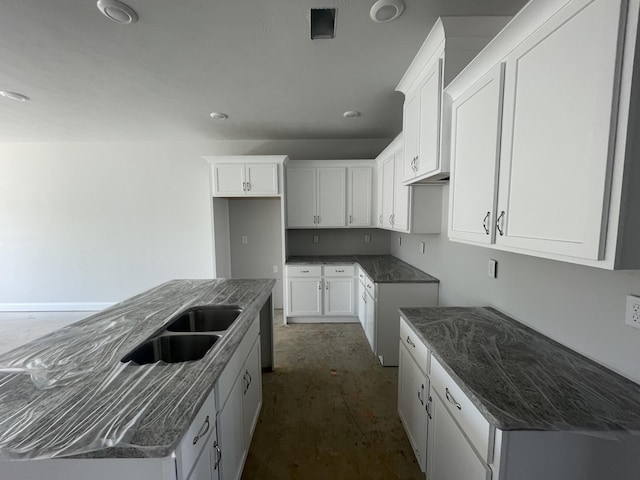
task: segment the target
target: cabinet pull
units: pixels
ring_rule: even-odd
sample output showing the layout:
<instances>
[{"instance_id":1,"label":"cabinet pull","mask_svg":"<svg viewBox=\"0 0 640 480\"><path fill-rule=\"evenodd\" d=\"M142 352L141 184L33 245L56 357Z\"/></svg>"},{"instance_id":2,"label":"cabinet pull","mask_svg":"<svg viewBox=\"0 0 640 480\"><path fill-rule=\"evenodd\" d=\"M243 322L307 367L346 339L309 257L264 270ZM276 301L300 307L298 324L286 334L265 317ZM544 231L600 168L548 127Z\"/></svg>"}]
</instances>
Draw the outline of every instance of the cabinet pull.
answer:
<instances>
[{"instance_id":1,"label":"cabinet pull","mask_svg":"<svg viewBox=\"0 0 640 480\"><path fill-rule=\"evenodd\" d=\"M392 219L393 215L390 215L389 218L389 224L392 225L393 225L393 221Z\"/></svg>"},{"instance_id":2,"label":"cabinet pull","mask_svg":"<svg viewBox=\"0 0 640 480\"><path fill-rule=\"evenodd\" d=\"M337 270L339 269L334 270L339 273L343 273L345 271L343 269Z\"/></svg>"},{"instance_id":3,"label":"cabinet pull","mask_svg":"<svg viewBox=\"0 0 640 480\"><path fill-rule=\"evenodd\" d=\"M199 440L201 438L207 433L210 427L209 415L208 417L208 414L203 425L198 433L194 438L193 441L193 445L195 445Z\"/></svg>"},{"instance_id":4,"label":"cabinet pull","mask_svg":"<svg viewBox=\"0 0 640 480\"><path fill-rule=\"evenodd\" d=\"M250 182L246 182L247 190L248 191L252 190L251 189L251 185Z\"/></svg>"},{"instance_id":5,"label":"cabinet pull","mask_svg":"<svg viewBox=\"0 0 640 480\"><path fill-rule=\"evenodd\" d=\"M329 289L329 282L326 282L325 285L325 290L328 291Z\"/></svg>"},{"instance_id":6,"label":"cabinet pull","mask_svg":"<svg viewBox=\"0 0 640 480\"><path fill-rule=\"evenodd\" d=\"M248 371L247 369L246 372L245 372L248 378L247 389L248 390L250 385L252 382L252 377Z\"/></svg>"},{"instance_id":7,"label":"cabinet pull","mask_svg":"<svg viewBox=\"0 0 640 480\"><path fill-rule=\"evenodd\" d=\"M372 287L371 284L366 283L368 284L365 286L369 289L373 288Z\"/></svg>"},{"instance_id":8,"label":"cabinet pull","mask_svg":"<svg viewBox=\"0 0 640 480\"><path fill-rule=\"evenodd\" d=\"M379 223L382 224L383 222L383 216L384 215L380 214L379 219Z\"/></svg>"},{"instance_id":9,"label":"cabinet pull","mask_svg":"<svg viewBox=\"0 0 640 480\"><path fill-rule=\"evenodd\" d=\"M505 211L501 211L500 215L496 221L496 227L501 237L502 236L504 235L503 227L504 229L504 221Z\"/></svg>"},{"instance_id":10,"label":"cabinet pull","mask_svg":"<svg viewBox=\"0 0 640 480\"><path fill-rule=\"evenodd\" d=\"M447 388L445 388L446 392L446 399L452 404L459 410L461 410L461 405L457 402L456 402L454 398L450 393L449 389Z\"/></svg>"},{"instance_id":11,"label":"cabinet pull","mask_svg":"<svg viewBox=\"0 0 640 480\"><path fill-rule=\"evenodd\" d=\"M318 283L318 289L320 290L322 289L322 285L321 287L322 282L320 280Z\"/></svg>"},{"instance_id":12,"label":"cabinet pull","mask_svg":"<svg viewBox=\"0 0 640 480\"><path fill-rule=\"evenodd\" d=\"M349 222L351 225L352 221L352 215L349 215Z\"/></svg>"},{"instance_id":13,"label":"cabinet pull","mask_svg":"<svg viewBox=\"0 0 640 480\"><path fill-rule=\"evenodd\" d=\"M432 397L430 396L427 401L426 407L426 411L429 419L432 419L431 412Z\"/></svg>"},{"instance_id":14,"label":"cabinet pull","mask_svg":"<svg viewBox=\"0 0 640 480\"><path fill-rule=\"evenodd\" d=\"M489 227L488 226L488 222L490 218L490 212L487 212L486 216L484 218L483 223L483 227L485 231L485 232L488 236L490 233Z\"/></svg>"},{"instance_id":15,"label":"cabinet pull","mask_svg":"<svg viewBox=\"0 0 640 480\"><path fill-rule=\"evenodd\" d=\"M418 390L418 398L422 406L423 405L424 407L424 384L422 384L421 387L422 388Z\"/></svg>"},{"instance_id":16,"label":"cabinet pull","mask_svg":"<svg viewBox=\"0 0 640 480\"><path fill-rule=\"evenodd\" d=\"M408 344L415 348L416 347L415 343L411 340L409 336L407 336L407 340L406 340Z\"/></svg>"},{"instance_id":17,"label":"cabinet pull","mask_svg":"<svg viewBox=\"0 0 640 480\"><path fill-rule=\"evenodd\" d=\"M367 302L367 298L366 293L363 293L363 300L365 304L369 303Z\"/></svg>"},{"instance_id":18,"label":"cabinet pull","mask_svg":"<svg viewBox=\"0 0 640 480\"><path fill-rule=\"evenodd\" d=\"M321 218L318 214L317 219L317 223L320 224L321 220Z\"/></svg>"},{"instance_id":19,"label":"cabinet pull","mask_svg":"<svg viewBox=\"0 0 640 480\"><path fill-rule=\"evenodd\" d=\"M242 182L242 187L243 191L246 191L246 182Z\"/></svg>"},{"instance_id":20,"label":"cabinet pull","mask_svg":"<svg viewBox=\"0 0 640 480\"><path fill-rule=\"evenodd\" d=\"M215 440L213 446L216 452L216 461L214 465L214 470L216 470L219 466L222 457L222 453L217 441L218 440Z\"/></svg>"},{"instance_id":21,"label":"cabinet pull","mask_svg":"<svg viewBox=\"0 0 640 480\"><path fill-rule=\"evenodd\" d=\"M309 273L309 270L301 270L301 273Z\"/></svg>"}]
</instances>

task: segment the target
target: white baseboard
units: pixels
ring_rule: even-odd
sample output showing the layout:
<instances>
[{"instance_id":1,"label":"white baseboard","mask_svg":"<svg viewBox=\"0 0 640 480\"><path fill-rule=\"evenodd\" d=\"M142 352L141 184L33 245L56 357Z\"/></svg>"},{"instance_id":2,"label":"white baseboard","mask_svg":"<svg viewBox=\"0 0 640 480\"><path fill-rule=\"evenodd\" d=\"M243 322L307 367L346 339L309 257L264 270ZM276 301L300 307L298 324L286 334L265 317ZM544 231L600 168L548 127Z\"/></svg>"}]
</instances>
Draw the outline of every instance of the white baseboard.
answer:
<instances>
[{"instance_id":1,"label":"white baseboard","mask_svg":"<svg viewBox=\"0 0 640 480\"><path fill-rule=\"evenodd\" d=\"M69 311L100 311L115 304L117 302L97 302L93 303L0 303L0 311L9 312L18 312L22 311L27 312L46 312Z\"/></svg>"}]
</instances>

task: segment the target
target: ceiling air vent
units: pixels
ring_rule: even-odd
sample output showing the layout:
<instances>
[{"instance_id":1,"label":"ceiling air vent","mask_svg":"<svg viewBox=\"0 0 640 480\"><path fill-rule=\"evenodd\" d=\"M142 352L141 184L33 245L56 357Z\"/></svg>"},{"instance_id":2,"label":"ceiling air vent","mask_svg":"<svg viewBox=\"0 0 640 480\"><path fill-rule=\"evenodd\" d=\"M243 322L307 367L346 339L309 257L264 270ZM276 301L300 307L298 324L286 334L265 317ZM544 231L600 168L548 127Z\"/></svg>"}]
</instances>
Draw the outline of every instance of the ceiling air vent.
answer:
<instances>
[{"instance_id":1,"label":"ceiling air vent","mask_svg":"<svg viewBox=\"0 0 640 480\"><path fill-rule=\"evenodd\" d=\"M311 9L311 39L331 39L335 37L335 26L336 8L325 8L323 9Z\"/></svg>"}]
</instances>

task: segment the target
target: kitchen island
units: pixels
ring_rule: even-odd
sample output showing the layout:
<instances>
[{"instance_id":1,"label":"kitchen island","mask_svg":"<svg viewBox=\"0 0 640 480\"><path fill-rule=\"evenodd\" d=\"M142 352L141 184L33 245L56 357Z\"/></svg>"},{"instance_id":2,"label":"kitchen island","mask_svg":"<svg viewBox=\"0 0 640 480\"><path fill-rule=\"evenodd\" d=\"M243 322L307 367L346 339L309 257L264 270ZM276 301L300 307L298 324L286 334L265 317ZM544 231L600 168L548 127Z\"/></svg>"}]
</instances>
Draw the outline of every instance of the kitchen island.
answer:
<instances>
[{"instance_id":1,"label":"kitchen island","mask_svg":"<svg viewBox=\"0 0 640 480\"><path fill-rule=\"evenodd\" d=\"M162 478L187 478L188 472L179 472L181 442L204 405L211 403L213 418L206 418L206 435L222 404L222 395L213 395L214 387L231 367L236 368L236 356L248 331L259 332L261 310L266 306L270 310L274 280L176 280L170 281L94 315L0 356L0 461L0 478L75 478L65 466L81 465L90 460L91 479L112 478L127 463L108 460L125 459L132 465L132 459L167 459ZM170 319L188 308L209 305L235 305L243 311L214 345L200 360L177 363L160 362L147 365L120 362L126 354L162 329ZM132 471L138 474L150 462L141 462Z\"/></svg>"}]
</instances>

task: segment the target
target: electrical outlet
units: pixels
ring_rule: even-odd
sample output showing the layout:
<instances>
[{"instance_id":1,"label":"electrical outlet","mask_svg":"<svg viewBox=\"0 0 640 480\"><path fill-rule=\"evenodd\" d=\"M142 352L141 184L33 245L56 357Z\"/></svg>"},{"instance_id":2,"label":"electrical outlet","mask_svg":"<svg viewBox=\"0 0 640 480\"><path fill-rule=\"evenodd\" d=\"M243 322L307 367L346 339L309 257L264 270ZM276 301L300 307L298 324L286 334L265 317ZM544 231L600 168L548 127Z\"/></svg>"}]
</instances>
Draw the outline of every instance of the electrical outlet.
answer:
<instances>
[{"instance_id":1,"label":"electrical outlet","mask_svg":"<svg viewBox=\"0 0 640 480\"><path fill-rule=\"evenodd\" d=\"M496 278L497 276L497 261L492 259L491 258L488 262L488 276L491 278Z\"/></svg>"},{"instance_id":2,"label":"electrical outlet","mask_svg":"<svg viewBox=\"0 0 640 480\"><path fill-rule=\"evenodd\" d=\"M640 297L632 295L627 295L626 316L626 324L636 328L640 329Z\"/></svg>"},{"instance_id":3,"label":"electrical outlet","mask_svg":"<svg viewBox=\"0 0 640 480\"><path fill-rule=\"evenodd\" d=\"M248 244L248 237L246 236L242 236L242 244Z\"/></svg>"},{"instance_id":4,"label":"electrical outlet","mask_svg":"<svg viewBox=\"0 0 640 480\"><path fill-rule=\"evenodd\" d=\"M319 235L314 234L313 237L313 243L315 244L319 243Z\"/></svg>"},{"instance_id":5,"label":"electrical outlet","mask_svg":"<svg viewBox=\"0 0 640 480\"><path fill-rule=\"evenodd\" d=\"M369 234L365 234L364 237L364 242L366 243L370 243L371 241L371 235Z\"/></svg>"},{"instance_id":6,"label":"electrical outlet","mask_svg":"<svg viewBox=\"0 0 640 480\"><path fill-rule=\"evenodd\" d=\"M426 253L425 252L425 242L420 242L419 247L419 252L422 254Z\"/></svg>"}]
</instances>

